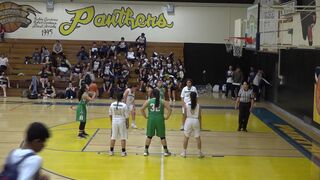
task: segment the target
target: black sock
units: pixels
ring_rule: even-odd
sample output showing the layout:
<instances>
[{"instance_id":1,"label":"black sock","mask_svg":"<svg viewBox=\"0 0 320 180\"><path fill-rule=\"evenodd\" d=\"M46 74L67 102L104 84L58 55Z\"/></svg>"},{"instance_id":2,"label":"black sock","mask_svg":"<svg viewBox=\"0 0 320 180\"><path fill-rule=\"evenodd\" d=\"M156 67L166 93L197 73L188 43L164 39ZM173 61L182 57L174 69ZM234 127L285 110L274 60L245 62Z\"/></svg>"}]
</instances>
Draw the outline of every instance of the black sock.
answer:
<instances>
[{"instance_id":1,"label":"black sock","mask_svg":"<svg viewBox=\"0 0 320 180\"><path fill-rule=\"evenodd\" d=\"M149 145L145 145L145 149L148 149L149 147Z\"/></svg>"},{"instance_id":2,"label":"black sock","mask_svg":"<svg viewBox=\"0 0 320 180\"><path fill-rule=\"evenodd\" d=\"M167 146L163 146L163 147L166 151L168 149Z\"/></svg>"},{"instance_id":3,"label":"black sock","mask_svg":"<svg viewBox=\"0 0 320 180\"><path fill-rule=\"evenodd\" d=\"M110 151L114 151L114 147L110 147Z\"/></svg>"},{"instance_id":4,"label":"black sock","mask_svg":"<svg viewBox=\"0 0 320 180\"><path fill-rule=\"evenodd\" d=\"M124 148L122 148L122 152L125 152L127 150Z\"/></svg>"}]
</instances>

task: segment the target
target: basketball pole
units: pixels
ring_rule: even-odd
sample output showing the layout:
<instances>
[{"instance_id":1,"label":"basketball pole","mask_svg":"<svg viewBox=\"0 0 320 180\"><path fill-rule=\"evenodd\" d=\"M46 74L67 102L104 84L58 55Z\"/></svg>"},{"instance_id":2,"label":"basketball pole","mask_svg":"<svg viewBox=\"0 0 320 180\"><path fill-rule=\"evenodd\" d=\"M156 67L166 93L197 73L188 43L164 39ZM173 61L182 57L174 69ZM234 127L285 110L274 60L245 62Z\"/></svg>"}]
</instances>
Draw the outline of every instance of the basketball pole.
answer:
<instances>
[{"instance_id":1,"label":"basketball pole","mask_svg":"<svg viewBox=\"0 0 320 180\"><path fill-rule=\"evenodd\" d=\"M258 51L260 50L260 9L261 5L262 4L258 3L258 18L257 27L256 40L256 44L255 48L257 52Z\"/></svg>"}]
</instances>

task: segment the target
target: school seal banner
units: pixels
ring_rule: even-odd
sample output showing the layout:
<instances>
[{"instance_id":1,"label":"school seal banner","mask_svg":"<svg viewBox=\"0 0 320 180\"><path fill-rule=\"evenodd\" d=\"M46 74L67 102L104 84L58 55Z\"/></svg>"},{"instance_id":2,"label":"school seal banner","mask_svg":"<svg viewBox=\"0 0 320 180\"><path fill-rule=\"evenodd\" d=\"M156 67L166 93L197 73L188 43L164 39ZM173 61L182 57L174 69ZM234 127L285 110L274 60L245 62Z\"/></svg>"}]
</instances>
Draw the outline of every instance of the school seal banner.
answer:
<instances>
[{"instance_id":1,"label":"school seal banner","mask_svg":"<svg viewBox=\"0 0 320 180\"><path fill-rule=\"evenodd\" d=\"M27 17L31 14L30 13L36 16L36 14L41 14L41 12L40 12L33 7L29 5L19 5L15 3L11 2L2 2L4 3L0 3L0 24L3 29L8 33L14 32L20 28L20 27L25 28L27 28L31 23L32 21Z\"/></svg>"}]
</instances>

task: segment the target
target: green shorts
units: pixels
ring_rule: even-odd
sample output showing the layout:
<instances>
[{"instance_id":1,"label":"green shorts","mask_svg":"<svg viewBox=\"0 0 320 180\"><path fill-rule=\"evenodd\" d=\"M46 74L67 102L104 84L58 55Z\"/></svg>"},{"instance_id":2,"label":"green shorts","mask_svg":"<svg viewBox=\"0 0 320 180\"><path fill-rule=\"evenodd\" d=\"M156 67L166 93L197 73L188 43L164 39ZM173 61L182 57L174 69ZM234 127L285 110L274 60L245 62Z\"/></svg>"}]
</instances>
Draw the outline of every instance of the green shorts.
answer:
<instances>
[{"instance_id":1,"label":"green shorts","mask_svg":"<svg viewBox=\"0 0 320 180\"><path fill-rule=\"evenodd\" d=\"M148 119L147 126L147 130L146 135L149 137L153 137L155 135L159 137L165 137L165 126L164 119L156 118L152 119Z\"/></svg>"}]
</instances>

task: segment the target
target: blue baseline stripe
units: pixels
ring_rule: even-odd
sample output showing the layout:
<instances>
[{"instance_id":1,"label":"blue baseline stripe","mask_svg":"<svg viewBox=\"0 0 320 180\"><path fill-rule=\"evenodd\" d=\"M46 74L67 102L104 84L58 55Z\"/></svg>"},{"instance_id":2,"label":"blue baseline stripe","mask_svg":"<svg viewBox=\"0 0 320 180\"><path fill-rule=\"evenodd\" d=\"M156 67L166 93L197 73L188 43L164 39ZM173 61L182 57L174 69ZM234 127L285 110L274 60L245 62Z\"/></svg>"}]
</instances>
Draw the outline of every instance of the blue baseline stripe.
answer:
<instances>
[{"instance_id":1,"label":"blue baseline stripe","mask_svg":"<svg viewBox=\"0 0 320 180\"><path fill-rule=\"evenodd\" d=\"M311 138L292 126L284 121L284 120L275 115L275 114L264 108L256 108L253 110L253 114L259 118L262 121L270 128L294 147L298 150L311 161L315 163L318 166L320 166L320 159L312 154L313 153L309 151L296 141L288 135L275 126L276 124L281 125L286 125L292 128L296 132L300 135L304 137L311 142L314 143L319 144Z\"/></svg>"}]
</instances>

